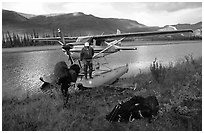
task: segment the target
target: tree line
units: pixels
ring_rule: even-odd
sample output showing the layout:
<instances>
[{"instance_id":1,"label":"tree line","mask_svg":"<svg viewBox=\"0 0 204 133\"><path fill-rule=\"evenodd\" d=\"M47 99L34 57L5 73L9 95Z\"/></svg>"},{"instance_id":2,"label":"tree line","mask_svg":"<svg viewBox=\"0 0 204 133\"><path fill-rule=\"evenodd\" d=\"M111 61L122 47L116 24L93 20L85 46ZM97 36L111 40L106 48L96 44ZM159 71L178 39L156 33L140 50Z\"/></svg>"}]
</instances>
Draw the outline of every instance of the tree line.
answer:
<instances>
[{"instance_id":1,"label":"tree line","mask_svg":"<svg viewBox=\"0 0 204 133\"><path fill-rule=\"evenodd\" d=\"M24 33L22 36L22 34L10 33L9 31L5 32L2 33L2 48L7 48L18 47L35 46L52 45L56 44L56 42L47 42L33 41L32 38L39 38L39 34L33 30L33 33L29 34L28 33ZM57 37L59 35L53 32L53 35L51 36L49 34L45 34L41 36L43 37Z\"/></svg>"}]
</instances>

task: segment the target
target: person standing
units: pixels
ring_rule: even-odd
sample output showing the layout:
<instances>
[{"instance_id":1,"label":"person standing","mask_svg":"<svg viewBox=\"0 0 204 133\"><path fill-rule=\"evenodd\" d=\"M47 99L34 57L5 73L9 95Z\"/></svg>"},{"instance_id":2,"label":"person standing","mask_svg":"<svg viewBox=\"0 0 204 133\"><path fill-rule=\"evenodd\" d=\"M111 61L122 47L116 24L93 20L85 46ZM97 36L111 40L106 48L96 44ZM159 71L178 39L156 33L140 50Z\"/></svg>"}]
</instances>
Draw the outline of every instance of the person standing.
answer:
<instances>
[{"instance_id":1,"label":"person standing","mask_svg":"<svg viewBox=\"0 0 204 133\"><path fill-rule=\"evenodd\" d=\"M80 60L83 62L84 66L85 79L87 79L87 71L89 68L89 77L92 78L93 78L92 75L92 71L93 67L92 60L94 53L94 49L90 46L89 42L87 42L84 44L84 48L83 46L80 56Z\"/></svg>"}]
</instances>

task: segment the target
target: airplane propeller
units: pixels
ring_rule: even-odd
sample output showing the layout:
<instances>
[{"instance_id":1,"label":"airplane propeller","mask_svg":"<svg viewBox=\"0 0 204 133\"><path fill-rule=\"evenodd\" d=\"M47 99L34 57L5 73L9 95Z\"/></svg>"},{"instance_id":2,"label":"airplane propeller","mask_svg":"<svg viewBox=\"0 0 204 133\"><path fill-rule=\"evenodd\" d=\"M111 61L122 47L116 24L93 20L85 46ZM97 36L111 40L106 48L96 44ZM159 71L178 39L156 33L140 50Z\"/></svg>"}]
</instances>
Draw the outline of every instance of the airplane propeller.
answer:
<instances>
[{"instance_id":1,"label":"airplane propeller","mask_svg":"<svg viewBox=\"0 0 204 133\"><path fill-rule=\"evenodd\" d=\"M71 61L71 64L74 64L74 62L71 56L70 50L71 48L70 44L66 44L65 41L64 37L60 29L58 29L58 33L60 34L61 40L62 41L58 41L62 46L62 50L63 48L66 52L68 56L70 61Z\"/></svg>"}]
</instances>

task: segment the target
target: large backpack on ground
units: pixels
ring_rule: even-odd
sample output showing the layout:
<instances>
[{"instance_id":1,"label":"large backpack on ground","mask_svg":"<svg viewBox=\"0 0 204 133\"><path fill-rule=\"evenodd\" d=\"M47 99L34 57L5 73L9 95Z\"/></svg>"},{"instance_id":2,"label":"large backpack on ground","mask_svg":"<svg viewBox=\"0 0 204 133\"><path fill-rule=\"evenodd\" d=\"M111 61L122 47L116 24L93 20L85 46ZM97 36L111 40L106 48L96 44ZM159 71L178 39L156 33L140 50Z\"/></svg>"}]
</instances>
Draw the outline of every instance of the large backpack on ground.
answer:
<instances>
[{"instance_id":1,"label":"large backpack on ground","mask_svg":"<svg viewBox=\"0 0 204 133\"><path fill-rule=\"evenodd\" d=\"M116 105L111 112L107 115L106 114L106 119L111 122L131 122L136 119L147 118L149 119L149 122L151 122L152 116L156 116L158 112L159 108L159 105L157 100L155 96L150 96L146 98L138 96L135 96L130 99L124 102L122 102Z\"/></svg>"}]
</instances>

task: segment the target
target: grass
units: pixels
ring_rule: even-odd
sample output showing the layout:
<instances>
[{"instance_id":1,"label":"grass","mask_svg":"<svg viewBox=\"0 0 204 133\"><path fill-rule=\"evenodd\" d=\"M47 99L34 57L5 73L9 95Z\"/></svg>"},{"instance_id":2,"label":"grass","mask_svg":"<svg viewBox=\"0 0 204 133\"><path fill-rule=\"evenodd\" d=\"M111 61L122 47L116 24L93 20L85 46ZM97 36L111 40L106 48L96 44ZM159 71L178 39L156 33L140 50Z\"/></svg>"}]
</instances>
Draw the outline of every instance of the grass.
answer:
<instances>
[{"instance_id":1,"label":"grass","mask_svg":"<svg viewBox=\"0 0 204 133\"><path fill-rule=\"evenodd\" d=\"M117 87L101 87L90 90L83 91L71 96L67 108L63 108L63 102L61 97L54 97L49 95L43 94L34 95L23 100L19 100L16 98L2 100L2 130L5 131L23 131L21 130L30 131L45 131L43 130L50 131L62 131L66 130L73 131L123 131L128 130L132 131L136 130L143 131L186 131L184 130L198 131L202 131L202 58L194 59L190 56L186 56L184 60L179 62L175 65L163 66L162 69L166 69L164 73L162 70L163 77L162 82L156 81L161 78L155 79L154 75L151 71L146 73L141 73L134 77L119 80L120 84L127 83L131 86L136 84L136 90L130 89L130 87L125 88ZM105 115L108 114L119 101L129 98L135 95L140 95L144 96L155 95L158 99L160 106L159 116L152 123L148 123L146 119L136 120L130 123L110 123L105 120Z\"/></svg>"}]
</instances>

